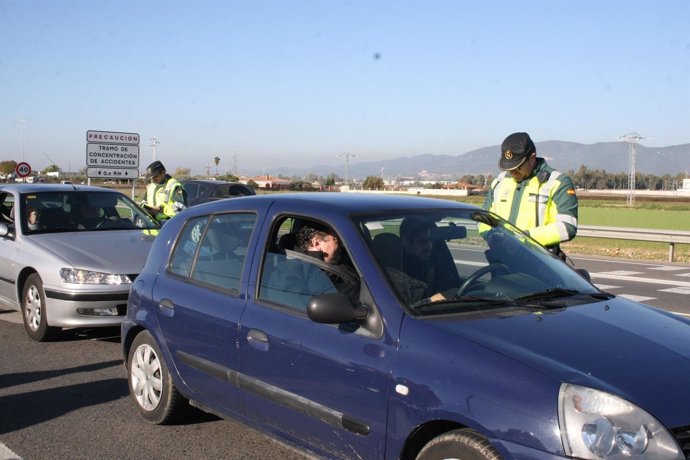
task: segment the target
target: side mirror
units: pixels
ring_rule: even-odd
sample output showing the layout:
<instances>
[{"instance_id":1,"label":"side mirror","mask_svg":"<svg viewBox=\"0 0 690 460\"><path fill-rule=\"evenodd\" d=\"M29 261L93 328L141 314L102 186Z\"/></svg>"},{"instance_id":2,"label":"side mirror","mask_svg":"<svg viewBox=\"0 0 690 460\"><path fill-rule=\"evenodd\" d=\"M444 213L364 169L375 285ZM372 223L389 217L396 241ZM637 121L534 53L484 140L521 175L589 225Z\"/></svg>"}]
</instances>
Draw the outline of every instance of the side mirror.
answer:
<instances>
[{"instance_id":1,"label":"side mirror","mask_svg":"<svg viewBox=\"0 0 690 460\"><path fill-rule=\"evenodd\" d=\"M590 274L586 269L582 268L578 268L574 270L579 274L585 279L589 282L591 283L591 278Z\"/></svg>"},{"instance_id":2,"label":"side mirror","mask_svg":"<svg viewBox=\"0 0 690 460\"><path fill-rule=\"evenodd\" d=\"M354 307L349 299L345 294L339 293L326 294L315 296L311 298L307 307L307 315L313 321L318 323L333 324L340 324L363 320L367 318L369 312L367 307L363 306Z\"/></svg>"},{"instance_id":3,"label":"side mirror","mask_svg":"<svg viewBox=\"0 0 690 460\"><path fill-rule=\"evenodd\" d=\"M15 235L14 234L14 228L6 223L0 222L0 237L14 239Z\"/></svg>"}]
</instances>

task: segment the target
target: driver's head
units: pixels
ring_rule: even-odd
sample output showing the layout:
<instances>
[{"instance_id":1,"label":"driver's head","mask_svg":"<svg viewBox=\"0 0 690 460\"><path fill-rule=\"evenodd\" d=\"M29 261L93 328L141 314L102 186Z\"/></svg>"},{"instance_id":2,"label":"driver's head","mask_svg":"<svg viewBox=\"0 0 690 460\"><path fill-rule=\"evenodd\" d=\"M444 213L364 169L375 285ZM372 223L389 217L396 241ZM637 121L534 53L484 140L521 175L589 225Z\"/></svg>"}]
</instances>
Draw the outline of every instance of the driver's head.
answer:
<instances>
[{"instance_id":1,"label":"driver's head","mask_svg":"<svg viewBox=\"0 0 690 460\"><path fill-rule=\"evenodd\" d=\"M405 254L421 261L426 261L430 259L433 247L432 232L434 225L433 223L420 217L415 216L411 216L404 219L400 227L400 237Z\"/></svg>"}]
</instances>

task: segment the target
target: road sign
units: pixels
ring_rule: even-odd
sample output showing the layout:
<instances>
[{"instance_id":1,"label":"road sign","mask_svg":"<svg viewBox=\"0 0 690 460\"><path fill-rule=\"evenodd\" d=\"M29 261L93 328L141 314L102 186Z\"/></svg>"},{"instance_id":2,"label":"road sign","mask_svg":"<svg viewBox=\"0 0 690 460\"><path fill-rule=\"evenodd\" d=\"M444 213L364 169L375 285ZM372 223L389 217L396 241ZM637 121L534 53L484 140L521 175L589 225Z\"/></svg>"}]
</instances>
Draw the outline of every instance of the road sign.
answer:
<instances>
[{"instance_id":1,"label":"road sign","mask_svg":"<svg viewBox=\"0 0 690 460\"><path fill-rule=\"evenodd\" d=\"M100 178L123 179L136 179L139 177L139 173L138 169L113 168L87 167L87 177L92 178Z\"/></svg>"},{"instance_id":2,"label":"road sign","mask_svg":"<svg viewBox=\"0 0 690 460\"><path fill-rule=\"evenodd\" d=\"M26 162L21 162L16 165L15 170L17 176L22 178L30 175L32 171L31 166Z\"/></svg>"},{"instance_id":3,"label":"road sign","mask_svg":"<svg viewBox=\"0 0 690 460\"><path fill-rule=\"evenodd\" d=\"M139 146L133 145L101 144L95 143L87 143L86 167L121 168L138 168L139 164Z\"/></svg>"},{"instance_id":4,"label":"road sign","mask_svg":"<svg viewBox=\"0 0 690 460\"><path fill-rule=\"evenodd\" d=\"M87 133L87 143L110 144L115 144L138 145L140 138L139 134L135 133L109 132L88 130Z\"/></svg>"}]
</instances>

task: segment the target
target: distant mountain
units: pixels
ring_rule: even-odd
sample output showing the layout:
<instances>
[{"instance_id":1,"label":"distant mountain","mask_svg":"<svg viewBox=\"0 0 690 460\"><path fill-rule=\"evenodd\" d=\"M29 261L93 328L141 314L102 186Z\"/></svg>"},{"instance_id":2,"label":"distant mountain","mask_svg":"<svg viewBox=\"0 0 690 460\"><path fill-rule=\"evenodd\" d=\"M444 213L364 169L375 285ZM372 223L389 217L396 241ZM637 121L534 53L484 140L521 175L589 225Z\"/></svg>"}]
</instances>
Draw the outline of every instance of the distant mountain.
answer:
<instances>
[{"instance_id":1,"label":"distant mountain","mask_svg":"<svg viewBox=\"0 0 690 460\"><path fill-rule=\"evenodd\" d=\"M476 174L497 174L500 146L496 145L471 151L457 156L425 154L373 162L350 162L349 167L349 175L351 179L362 179L368 176L379 176L383 173L383 178L410 177L426 177L436 180L444 178L454 180L465 175ZM590 169L597 169L612 173L627 173L629 169L629 144L625 142L607 142L592 144L584 144L562 141L547 141L535 143L538 156L544 157L552 167L562 171L577 170L583 165ZM661 175L668 174L673 175L690 172L690 144L662 147L647 147L637 143L635 167L638 173ZM345 174L345 164L309 166L309 172L325 176L334 172L343 178ZM289 167L277 168L270 173L288 175L304 175L304 167L298 170Z\"/></svg>"}]
</instances>

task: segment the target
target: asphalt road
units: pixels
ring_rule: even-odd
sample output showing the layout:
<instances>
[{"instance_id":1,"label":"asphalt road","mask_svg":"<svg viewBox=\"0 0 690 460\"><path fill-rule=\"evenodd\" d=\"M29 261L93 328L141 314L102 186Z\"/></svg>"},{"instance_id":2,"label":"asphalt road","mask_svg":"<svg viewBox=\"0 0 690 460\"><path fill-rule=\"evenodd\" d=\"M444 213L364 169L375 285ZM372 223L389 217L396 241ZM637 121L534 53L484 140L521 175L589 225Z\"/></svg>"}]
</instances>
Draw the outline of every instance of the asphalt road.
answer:
<instances>
[{"instance_id":1,"label":"asphalt road","mask_svg":"<svg viewBox=\"0 0 690 460\"><path fill-rule=\"evenodd\" d=\"M45 343L32 342L26 335L18 313L0 310L0 439L0 459L42 460L47 459L149 459L184 460L200 458L249 459L302 459L309 458L244 425L195 411L185 424L169 426L150 425L140 417L129 397L125 371L120 358L119 329L71 330L59 342Z\"/></svg>"},{"instance_id":2,"label":"asphalt road","mask_svg":"<svg viewBox=\"0 0 690 460\"><path fill-rule=\"evenodd\" d=\"M0 460L22 458L26 460L51 458L86 459L134 459L149 458L173 460L195 458L258 459L270 458L303 459L308 457L242 424L197 412L183 424L168 426L153 426L142 420L129 397L124 368L120 356L119 329L68 330L58 342L36 343L26 337L19 314L0 308ZM690 316L690 265L670 264L575 256L573 260L576 267L588 269L596 286L609 292L684 315Z\"/></svg>"},{"instance_id":3,"label":"asphalt road","mask_svg":"<svg viewBox=\"0 0 690 460\"><path fill-rule=\"evenodd\" d=\"M598 258L586 256L573 256L573 262L575 267L587 269L590 273L593 283L601 289L613 294L680 314L690 316L690 265L680 264L638 261L610 258Z\"/></svg>"}]
</instances>

